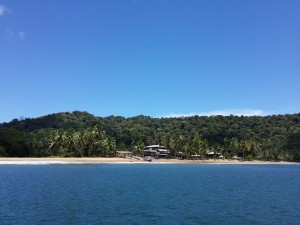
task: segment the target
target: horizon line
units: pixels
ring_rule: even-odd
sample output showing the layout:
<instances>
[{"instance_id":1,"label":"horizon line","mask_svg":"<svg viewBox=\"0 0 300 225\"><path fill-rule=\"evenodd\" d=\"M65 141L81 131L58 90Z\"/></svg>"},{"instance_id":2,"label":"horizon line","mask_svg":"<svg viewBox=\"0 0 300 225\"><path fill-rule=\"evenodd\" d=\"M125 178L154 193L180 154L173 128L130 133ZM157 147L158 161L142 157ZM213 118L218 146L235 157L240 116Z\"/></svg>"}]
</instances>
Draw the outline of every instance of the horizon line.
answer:
<instances>
[{"instance_id":1,"label":"horizon line","mask_svg":"<svg viewBox=\"0 0 300 225\"><path fill-rule=\"evenodd\" d=\"M104 118L112 116L118 117L118 116L126 118L132 118L140 116L142 116L161 119L162 118L186 118L198 116L201 117L222 116L227 117L225 116L250 117L259 116L261 117L277 115L297 114L300 112L290 113L284 113L268 112L258 109L246 109L240 110L234 109L236 110L218 110L199 113L193 113L195 112L187 113L173 113L156 116L151 116L143 114L138 114L133 116L129 116L113 115L113 114L106 116L99 116L84 110L74 110L51 113L34 117L27 117L21 116L18 118L14 118L9 121L0 121L0 124L7 123L9 123L15 120L21 121L25 119L34 119L54 114L65 113L81 112L85 112L90 114L96 117Z\"/></svg>"}]
</instances>

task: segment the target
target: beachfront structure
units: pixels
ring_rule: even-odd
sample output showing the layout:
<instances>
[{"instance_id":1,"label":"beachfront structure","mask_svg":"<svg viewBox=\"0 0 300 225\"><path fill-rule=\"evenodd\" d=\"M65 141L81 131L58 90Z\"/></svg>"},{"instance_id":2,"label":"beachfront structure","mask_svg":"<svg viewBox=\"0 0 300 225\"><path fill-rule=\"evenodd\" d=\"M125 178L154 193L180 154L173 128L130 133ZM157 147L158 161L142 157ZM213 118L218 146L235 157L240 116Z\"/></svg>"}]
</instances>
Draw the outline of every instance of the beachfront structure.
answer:
<instances>
[{"instance_id":1,"label":"beachfront structure","mask_svg":"<svg viewBox=\"0 0 300 225\"><path fill-rule=\"evenodd\" d=\"M203 156L198 154L193 154L193 156L192 154L190 158L193 159L197 159L195 160L199 159L203 159Z\"/></svg>"},{"instance_id":2,"label":"beachfront structure","mask_svg":"<svg viewBox=\"0 0 300 225\"><path fill-rule=\"evenodd\" d=\"M211 159L222 158L223 158L225 157L220 154L222 153L216 153L212 151L212 152L207 153L206 156L207 157Z\"/></svg>"},{"instance_id":3,"label":"beachfront structure","mask_svg":"<svg viewBox=\"0 0 300 225\"><path fill-rule=\"evenodd\" d=\"M144 153L144 157L149 156L155 158L169 158L170 152L170 151L167 147L159 145L149 145L151 146L146 146L143 152Z\"/></svg>"},{"instance_id":4,"label":"beachfront structure","mask_svg":"<svg viewBox=\"0 0 300 225\"><path fill-rule=\"evenodd\" d=\"M128 151L116 151L116 157L120 157L123 158L128 157L132 157L133 156L132 152Z\"/></svg>"}]
</instances>

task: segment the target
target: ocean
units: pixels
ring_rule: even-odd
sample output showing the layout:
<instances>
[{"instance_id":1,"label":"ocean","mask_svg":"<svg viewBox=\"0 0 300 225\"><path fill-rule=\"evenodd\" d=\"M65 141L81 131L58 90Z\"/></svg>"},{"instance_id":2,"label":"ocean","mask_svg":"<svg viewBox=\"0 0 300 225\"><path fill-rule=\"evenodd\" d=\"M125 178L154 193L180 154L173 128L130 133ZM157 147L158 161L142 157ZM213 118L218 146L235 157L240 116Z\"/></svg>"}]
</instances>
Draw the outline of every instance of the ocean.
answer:
<instances>
[{"instance_id":1,"label":"ocean","mask_svg":"<svg viewBox=\"0 0 300 225\"><path fill-rule=\"evenodd\" d=\"M109 164L87 165L0 165L0 225L20 224L56 224L96 224L181 224L185 225L196 224L300 224L300 165L209 165L187 164Z\"/></svg>"}]
</instances>

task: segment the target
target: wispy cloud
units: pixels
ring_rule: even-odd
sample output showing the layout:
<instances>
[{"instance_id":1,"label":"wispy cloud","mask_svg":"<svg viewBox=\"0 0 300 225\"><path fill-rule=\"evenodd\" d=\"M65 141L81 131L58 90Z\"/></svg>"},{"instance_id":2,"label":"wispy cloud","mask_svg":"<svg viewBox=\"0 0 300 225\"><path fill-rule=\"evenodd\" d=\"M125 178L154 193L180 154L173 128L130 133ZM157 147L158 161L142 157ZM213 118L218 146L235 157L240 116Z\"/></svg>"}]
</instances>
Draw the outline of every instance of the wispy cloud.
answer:
<instances>
[{"instance_id":1,"label":"wispy cloud","mask_svg":"<svg viewBox=\"0 0 300 225\"><path fill-rule=\"evenodd\" d=\"M181 114L173 113L161 116L159 116L164 118L179 117L189 117L198 115L199 116L213 116L220 115L227 116L231 115L242 116L263 116L268 114L262 110L258 109L229 109L227 110L219 110L207 112L197 113L183 113Z\"/></svg>"},{"instance_id":2,"label":"wispy cloud","mask_svg":"<svg viewBox=\"0 0 300 225\"><path fill-rule=\"evenodd\" d=\"M15 40L15 39L19 40L24 41L26 37L26 32L22 31L15 32L11 30L7 30L9 29L5 30L6 33L9 38Z\"/></svg>"},{"instance_id":3,"label":"wispy cloud","mask_svg":"<svg viewBox=\"0 0 300 225\"><path fill-rule=\"evenodd\" d=\"M0 5L0 16L3 16L7 11L8 13L8 9L2 5Z\"/></svg>"},{"instance_id":4,"label":"wispy cloud","mask_svg":"<svg viewBox=\"0 0 300 225\"><path fill-rule=\"evenodd\" d=\"M18 34L19 38L23 41L25 39L26 33L23 31L19 31Z\"/></svg>"},{"instance_id":5,"label":"wispy cloud","mask_svg":"<svg viewBox=\"0 0 300 225\"><path fill-rule=\"evenodd\" d=\"M13 31L12 33L12 31L7 29L6 31L5 31L8 36L13 39L15 38L15 35Z\"/></svg>"}]
</instances>

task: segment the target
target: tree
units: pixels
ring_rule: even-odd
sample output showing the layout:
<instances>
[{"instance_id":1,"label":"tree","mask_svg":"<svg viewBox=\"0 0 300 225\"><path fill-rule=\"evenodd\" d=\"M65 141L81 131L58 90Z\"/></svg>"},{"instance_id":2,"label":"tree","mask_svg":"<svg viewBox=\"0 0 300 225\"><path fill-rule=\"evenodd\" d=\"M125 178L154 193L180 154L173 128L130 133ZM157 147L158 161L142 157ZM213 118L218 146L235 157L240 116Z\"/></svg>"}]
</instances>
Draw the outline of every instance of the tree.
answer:
<instances>
[{"instance_id":1,"label":"tree","mask_svg":"<svg viewBox=\"0 0 300 225\"><path fill-rule=\"evenodd\" d=\"M290 149L290 150L293 154L294 155L293 158L294 161L300 161L300 128L294 128L287 136L286 142L284 146L285 149Z\"/></svg>"},{"instance_id":2,"label":"tree","mask_svg":"<svg viewBox=\"0 0 300 225\"><path fill-rule=\"evenodd\" d=\"M209 148L215 151L220 151L216 146L222 149L222 154L227 158L237 155L250 158L274 160L300 160L300 137L300 114L244 117L232 116L200 116L180 118L152 118L145 116L140 116L129 118L113 116L103 118L94 116L86 112L58 113L32 119L14 120L9 123L0 123L0 145L8 156L35 156L39 157L50 156L74 156L78 157L104 154L110 154L112 147L108 147L106 138L111 138L115 140L116 148L124 151L131 147L136 148L137 143L140 139L146 146L155 143L164 145L172 150L173 156L179 156L178 151L185 151L186 158L195 153L204 155ZM204 141L202 148L198 142L199 136ZM196 134L200 135L194 140ZM134 146L131 140L135 140ZM138 152L142 149L138 147Z\"/></svg>"},{"instance_id":3,"label":"tree","mask_svg":"<svg viewBox=\"0 0 300 225\"><path fill-rule=\"evenodd\" d=\"M143 155L143 151L145 148L144 142L141 140L137 140L139 141L133 141L133 144L134 154L138 155L142 157Z\"/></svg>"},{"instance_id":4,"label":"tree","mask_svg":"<svg viewBox=\"0 0 300 225\"><path fill-rule=\"evenodd\" d=\"M244 160L245 160L249 151L250 151L251 145L249 141L247 141L243 140L239 142L239 148L241 153L242 151L243 159Z\"/></svg>"},{"instance_id":5,"label":"tree","mask_svg":"<svg viewBox=\"0 0 300 225\"><path fill-rule=\"evenodd\" d=\"M0 157L7 157L8 155L4 147L2 146L0 146Z\"/></svg>"},{"instance_id":6,"label":"tree","mask_svg":"<svg viewBox=\"0 0 300 225\"><path fill-rule=\"evenodd\" d=\"M178 133L176 133L172 136L171 137L170 144L171 150L171 154L175 157L177 157L178 152L183 149L182 148L184 143L184 136Z\"/></svg>"},{"instance_id":7,"label":"tree","mask_svg":"<svg viewBox=\"0 0 300 225\"><path fill-rule=\"evenodd\" d=\"M196 133L191 141L191 145L190 143L191 149L193 149L193 153L194 152L199 155L202 155L203 158L207 152L207 149L208 145L206 140L204 140L197 132L197 135Z\"/></svg>"}]
</instances>

